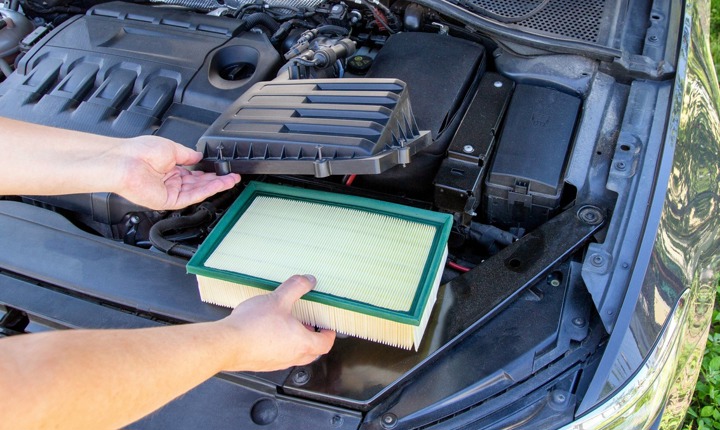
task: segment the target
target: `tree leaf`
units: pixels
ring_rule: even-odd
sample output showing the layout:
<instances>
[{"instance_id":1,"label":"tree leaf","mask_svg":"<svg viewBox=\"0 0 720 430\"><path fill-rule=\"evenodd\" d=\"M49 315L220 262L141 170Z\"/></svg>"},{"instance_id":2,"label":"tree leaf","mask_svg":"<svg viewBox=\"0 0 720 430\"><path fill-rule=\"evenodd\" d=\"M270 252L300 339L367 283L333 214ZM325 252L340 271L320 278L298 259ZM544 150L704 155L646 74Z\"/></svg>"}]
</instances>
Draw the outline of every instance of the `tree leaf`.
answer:
<instances>
[{"instance_id":1,"label":"tree leaf","mask_svg":"<svg viewBox=\"0 0 720 430\"><path fill-rule=\"evenodd\" d=\"M709 367L711 371L719 371L720 369L720 356L715 356L710 360Z\"/></svg>"},{"instance_id":2,"label":"tree leaf","mask_svg":"<svg viewBox=\"0 0 720 430\"><path fill-rule=\"evenodd\" d=\"M712 416L714 411L715 411L715 407L711 405L707 405L709 406L704 406L701 410L701 416L704 417L708 417Z\"/></svg>"}]
</instances>

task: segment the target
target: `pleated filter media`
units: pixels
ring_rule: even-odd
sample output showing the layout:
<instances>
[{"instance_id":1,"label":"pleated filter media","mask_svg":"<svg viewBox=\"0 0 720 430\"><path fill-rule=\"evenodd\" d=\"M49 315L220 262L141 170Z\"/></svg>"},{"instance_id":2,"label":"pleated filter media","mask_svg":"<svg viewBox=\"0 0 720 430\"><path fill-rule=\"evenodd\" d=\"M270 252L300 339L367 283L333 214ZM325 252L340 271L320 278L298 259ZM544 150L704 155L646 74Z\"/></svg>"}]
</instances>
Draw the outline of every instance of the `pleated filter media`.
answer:
<instances>
[{"instance_id":1,"label":"pleated filter media","mask_svg":"<svg viewBox=\"0 0 720 430\"><path fill-rule=\"evenodd\" d=\"M251 183L223 217L188 264L188 271L197 275L201 300L218 305L232 307L252 297L267 293L294 274L313 274L318 280L316 287L294 305L293 314L303 323L406 349L418 348L434 305L447 252L446 245L452 223L450 215L352 196L260 183Z\"/></svg>"}]
</instances>

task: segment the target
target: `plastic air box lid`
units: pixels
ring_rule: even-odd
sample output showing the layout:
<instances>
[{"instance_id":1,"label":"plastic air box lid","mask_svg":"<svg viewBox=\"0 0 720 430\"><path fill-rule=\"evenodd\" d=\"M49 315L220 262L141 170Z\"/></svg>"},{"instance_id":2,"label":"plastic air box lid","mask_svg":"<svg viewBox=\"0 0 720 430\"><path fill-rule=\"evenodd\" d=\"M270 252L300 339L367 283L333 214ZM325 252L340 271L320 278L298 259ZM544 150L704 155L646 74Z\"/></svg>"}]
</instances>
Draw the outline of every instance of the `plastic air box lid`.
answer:
<instances>
[{"instance_id":1,"label":"plastic air box lid","mask_svg":"<svg viewBox=\"0 0 720 430\"><path fill-rule=\"evenodd\" d=\"M405 82L394 79L321 79L315 80L261 82L255 85L222 114L199 140L197 149L205 154L199 168L221 174L232 172L247 174L302 174L320 177L349 174L377 174L397 165L410 163L412 155L432 142L429 132L419 130L413 115Z\"/></svg>"}]
</instances>

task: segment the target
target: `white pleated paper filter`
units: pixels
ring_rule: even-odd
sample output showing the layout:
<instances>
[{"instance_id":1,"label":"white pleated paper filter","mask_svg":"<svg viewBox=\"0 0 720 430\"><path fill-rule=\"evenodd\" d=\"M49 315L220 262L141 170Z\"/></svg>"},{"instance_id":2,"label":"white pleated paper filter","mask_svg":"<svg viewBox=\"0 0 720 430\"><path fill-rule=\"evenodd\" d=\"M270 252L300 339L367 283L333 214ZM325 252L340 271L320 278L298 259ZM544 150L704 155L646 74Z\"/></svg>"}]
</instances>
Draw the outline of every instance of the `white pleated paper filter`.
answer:
<instances>
[{"instance_id":1,"label":"white pleated paper filter","mask_svg":"<svg viewBox=\"0 0 720 430\"><path fill-rule=\"evenodd\" d=\"M380 308L404 312L410 310L420 285L436 232L433 226L373 212L313 202L258 195L203 263L205 267L280 282L295 274L312 273L318 280L315 291L372 305ZM438 271L418 326L308 300L299 300L292 312L306 324L333 329L338 332L408 349L419 345L435 301L442 271ZM198 279L202 301L233 308L246 299L269 292L264 289L199 275Z\"/></svg>"}]
</instances>

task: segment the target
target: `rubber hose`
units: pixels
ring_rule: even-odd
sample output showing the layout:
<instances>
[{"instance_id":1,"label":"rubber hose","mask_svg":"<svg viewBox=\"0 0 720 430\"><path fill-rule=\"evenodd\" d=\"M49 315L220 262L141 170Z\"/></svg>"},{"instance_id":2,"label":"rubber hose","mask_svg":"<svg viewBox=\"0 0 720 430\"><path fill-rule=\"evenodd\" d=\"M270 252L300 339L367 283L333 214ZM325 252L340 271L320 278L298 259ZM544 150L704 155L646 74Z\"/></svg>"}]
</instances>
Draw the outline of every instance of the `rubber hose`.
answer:
<instances>
[{"instance_id":1,"label":"rubber hose","mask_svg":"<svg viewBox=\"0 0 720 430\"><path fill-rule=\"evenodd\" d=\"M313 28L310 24L302 20L298 19L292 19L281 24L278 30L271 36L270 40L273 45L279 44L285 39L292 29L301 27L306 29Z\"/></svg>"},{"instance_id":2,"label":"rubber hose","mask_svg":"<svg viewBox=\"0 0 720 430\"><path fill-rule=\"evenodd\" d=\"M349 34L349 30L343 27L335 25L324 25L317 28L318 34L329 34L336 35L345 36Z\"/></svg>"},{"instance_id":3,"label":"rubber hose","mask_svg":"<svg viewBox=\"0 0 720 430\"><path fill-rule=\"evenodd\" d=\"M4 59L0 58L0 71L4 74L6 78L10 76L13 72L11 67L10 66Z\"/></svg>"},{"instance_id":4,"label":"rubber hose","mask_svg":"<svg viewBox=\"0 0 720 430\"><path fill-rule=\"evenodd\" d=\"M254 13L242 19L243 23L244 24L240 27L244 30L248 30L259 25L261 25L268 29L273 35L280 28L280 24L270 16L261 12L257 12L259 13Z\"/></svg>"},{"instance_id":5,"label":"rubber hose","mask_svg":"<svg viewBox=\"0 0 720 430\"><path fill-rule=\"evenodd\" d=\"M162 251L171 255L175 255L187 258L191 258L197 250L195 248L173 242L165 238L164 234L169 231L176 231L196 227L201 225L213 218L213 212L209 207L202 205L198 207L197 211L190 215L164 219L154 224L149 231L149 239L153 246Z\"/></svg>"}]
</instances>

